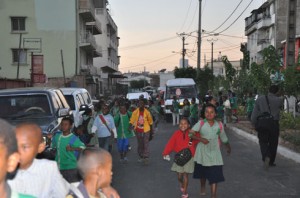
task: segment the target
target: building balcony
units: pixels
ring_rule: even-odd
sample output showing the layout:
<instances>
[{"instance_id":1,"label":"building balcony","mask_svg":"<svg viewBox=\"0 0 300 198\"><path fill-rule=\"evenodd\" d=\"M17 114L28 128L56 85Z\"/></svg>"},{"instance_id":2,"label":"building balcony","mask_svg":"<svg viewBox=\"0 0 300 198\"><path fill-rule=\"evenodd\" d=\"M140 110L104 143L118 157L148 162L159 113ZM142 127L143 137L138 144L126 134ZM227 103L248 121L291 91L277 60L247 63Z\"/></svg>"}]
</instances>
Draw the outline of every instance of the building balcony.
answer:
<instances>
[{"instance_id":1,"label":"building balcony","mask_svg":"<svg viewBox=\"0 0 300 198\"><path fill-rule=\"evenodd\" d=\"M245 35L248 36L249 35L256 30L257 30L257 23L255 23L257 22L253 23L245 28Z\"/></svg>"},{"instance_id":2,"label":"building balcony","mask_svg":"<svg viewBox=\"0 0 300 198\"><path fill-rule=\"evenodd\" d=\"M97 75L97 68L95 66L88 64L82 64L80 68L80 72L85 75Z\"/></svg>"},{"instance_id":3,"label":"building balcony","mask_svg":"<svg viewBox=\"0 0 300 198\"><path fill-rule=\"evenodd\" d=\"M265 17L261 19L261 20L257 22L257 29L264 29L268 28L273 25L275 24L271 22L273 21L272 20L271 16L267 16L269 17Z\"/></svg>"},{"instance_id":4,"label":"building balcony","mask_svg":"<svg viewBox=\"0 0 300 198\"><path fill-rule=\"evenodd\" d=\"M260 52L266 48L270 46L270 40L268 39L259 39L257 43L257 51Z\"/></svg>"},{"instance_id":5,"label":"building balcony","mask_svg":"<svg viewBox=\"0 0 300 198\"><path fill-rule=\"evenodd\" d=\"M94 35L102 34L102 26L100 22L96 20L96 21L91 22L87 22L86 25L86 30L89 31Z\"/></svg>"},{"instance_id":6,"label":"building balcony","mask_svg":"<svg viewBox=\"0 0 300 198\"><path fill-rule=\"evenodd\" d=\"M89 31L83 31L82 33L81 31L80 37L79 46L84 49L89 50L96 50L97 46L95 38L91 32Z\"/></svg>"},{"instance_id":7,"label":"building balcony","mask_svg":"<svg viewBox=\"0 0 300 198\"><path fill-rule=\"evenodd\" d=\"M89 22L95 21L95 10L94 6L93 1L89 0L79 0L79 14L82 18L84 21Z\"/></svg>"},{"instance_id":8,"label":"building balcony","mask_svg":"<svg viewBox=\"0 0 300 198\"><path fill-rule=\"evenodd\" d=\"M102 51L102 47L101 46L97 46L95 50L94 49L93 57L102 57L103 56Z\"/></svg>"}]
</instances>

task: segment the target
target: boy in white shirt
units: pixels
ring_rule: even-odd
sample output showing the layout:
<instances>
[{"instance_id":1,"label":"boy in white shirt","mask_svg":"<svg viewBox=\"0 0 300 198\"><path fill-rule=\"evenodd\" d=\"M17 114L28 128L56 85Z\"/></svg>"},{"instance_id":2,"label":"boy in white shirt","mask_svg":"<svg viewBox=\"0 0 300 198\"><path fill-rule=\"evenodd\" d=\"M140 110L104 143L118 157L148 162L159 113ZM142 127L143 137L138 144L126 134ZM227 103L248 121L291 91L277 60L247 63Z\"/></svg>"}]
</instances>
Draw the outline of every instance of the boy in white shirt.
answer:
<instances>
[{"instance_id":1,"label":"boy in white shirt","mask_svg":"<svg viewBox=\"0 0 300 198\"><path fill-rule=\"evenodd\" d=\"M18 143L18 150L20 154L20 164L19 169L14 179L8 182L12 189L17 192L26 194L30 194L40 198L52 198L65 197L68 193L70 189L70 184L64 179L60 173L56 162L44 159L35 159L36 155L42 152L45 148L45 143L43 142L42 133L40 127L35 124L29 123L24 123L17 126L15 130Z\"/></svg>"}]
</instances>

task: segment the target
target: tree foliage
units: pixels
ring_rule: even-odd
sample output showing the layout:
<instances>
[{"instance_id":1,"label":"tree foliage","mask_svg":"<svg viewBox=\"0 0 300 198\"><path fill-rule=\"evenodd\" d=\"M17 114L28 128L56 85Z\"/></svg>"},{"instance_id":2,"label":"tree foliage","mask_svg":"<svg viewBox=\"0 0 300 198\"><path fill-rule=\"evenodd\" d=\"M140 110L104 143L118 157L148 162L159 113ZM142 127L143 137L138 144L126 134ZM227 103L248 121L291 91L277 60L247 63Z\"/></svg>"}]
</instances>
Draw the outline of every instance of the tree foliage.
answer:
<instances>
[{"instance_id":1,"label":"tree foliage","mask_svg":"<svg viewBox=\"0 0 300 198\"><path fill-rule=\"evenodd\" d=\"M199 93L201 97L204 97L206 92L210 89L211 89L215 86L213 86L214 80L213 81L214 77L212 71L208 66L205 66L204 69L199 70L199 75L196 80L197 86L198 84Z\"/></svg>"},{"instance_id":2,"label":"tree foliage","mask_svg":"<svg viewBox=\"0 0 300 198\"><path fill-rule=\"evenodd\" d=\"M299 65L298 67L294 66L290 66L283 70L284 79L283 82L283 88L285 93L289 96L294 96L297 98L300 94L300 74Z\"/></svg>"},{"instance_id":3,"label":"tree foliage","mask_svg":"<svg viewBox=\"0 0 300 198\"><path fill-rule=\"evenodd\" d=\"M191 78L195 80L196 82L197 73L196 69L192 67L182 68L175 67L174 74L175 78Z\"/></svg>"},{"instance_id":4,"label":"tree foliage","mask_svg":"<svg viewBox=\"0 0 300 198\"><path fill-rule=\"evenodd\" d=\"M229 60L228 60L227 56L222 56L222 62L224 63L225 67L225 72L226 80L227 78L230 84L230 86L233 82L234 78L236 74L236 69L234 68L233 67Z\"/></svg>"}]
</instances>

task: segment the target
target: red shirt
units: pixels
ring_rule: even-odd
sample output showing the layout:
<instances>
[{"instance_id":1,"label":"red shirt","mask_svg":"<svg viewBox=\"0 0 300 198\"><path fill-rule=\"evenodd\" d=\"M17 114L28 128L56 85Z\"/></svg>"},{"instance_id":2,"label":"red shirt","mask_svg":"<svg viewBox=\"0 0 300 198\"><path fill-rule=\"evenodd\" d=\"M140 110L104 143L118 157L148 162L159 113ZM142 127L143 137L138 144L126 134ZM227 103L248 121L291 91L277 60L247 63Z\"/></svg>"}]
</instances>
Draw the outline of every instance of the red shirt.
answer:
<instances>
[{"instance_id":1,"label":"red shirt","mask_svg":"<svg viewBox=\"0 0 300 198\"><path fill-rule=\"evenodd\" d=\"M144 132L144 111L140 111L139 114L139 115L136 127L136 131L139 132Z\"/></svg>"},{"instance_id":2,"label":"red shirt","mask_svg":"<svg viewBox=\"0 0 300 198\"><path fill-rule=\"evenodd\" d=\"M178 131L175 131L171 138L169 140L163 152L163 156L168 155L173 151L177 153L178 152L183 149L188 147L191 151L193 156L194 156L196 147L198 142L197 140L193 140L191 146L188 145L190 140L189 135L188 137L189 131L188 129L186 132L182 132L181 130L176 130Z\"/></svg>"}]
</instances>

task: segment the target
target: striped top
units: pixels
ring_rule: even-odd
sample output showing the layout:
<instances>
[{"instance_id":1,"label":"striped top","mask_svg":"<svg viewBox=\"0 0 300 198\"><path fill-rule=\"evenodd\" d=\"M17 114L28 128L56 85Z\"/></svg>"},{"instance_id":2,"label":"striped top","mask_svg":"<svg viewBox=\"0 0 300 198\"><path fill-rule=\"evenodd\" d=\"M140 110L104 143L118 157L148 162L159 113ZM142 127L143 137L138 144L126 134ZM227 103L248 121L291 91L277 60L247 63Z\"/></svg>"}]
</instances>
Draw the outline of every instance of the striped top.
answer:
<instances>
[{"instance_id":1,"label":"striped top","mask_svg":"<svg viewBox=\"0 0 300 198\"><path fill-rule=\"evenodd\" d=\"M210 142L206 145L201 142L197 144L196 152L194 157L194 161L203 166L208 166L223 165L223 161L220 149L219 140L220 139L224 144L228 143L228 139L223 127L222 126L222 131L220 131L220 127L218 122L216 120L212 126L210 126L208 122L205 119L205 123L201 128L200 124L200 121L194 125L195 126L191 129L197 133L199 133L199 129L201 137L206 139Z\"/></svg>"}]
</instances>

